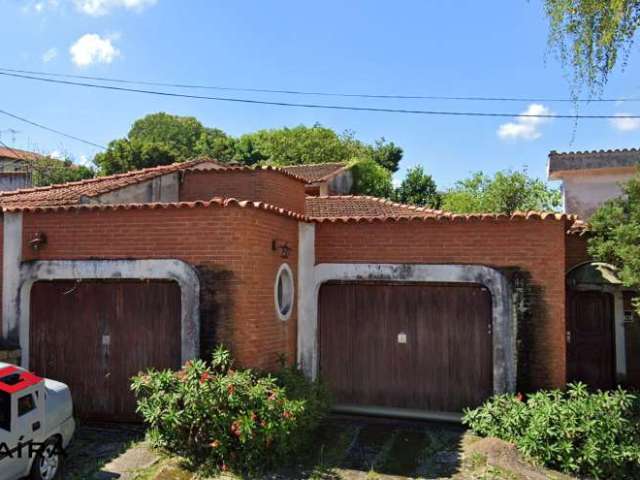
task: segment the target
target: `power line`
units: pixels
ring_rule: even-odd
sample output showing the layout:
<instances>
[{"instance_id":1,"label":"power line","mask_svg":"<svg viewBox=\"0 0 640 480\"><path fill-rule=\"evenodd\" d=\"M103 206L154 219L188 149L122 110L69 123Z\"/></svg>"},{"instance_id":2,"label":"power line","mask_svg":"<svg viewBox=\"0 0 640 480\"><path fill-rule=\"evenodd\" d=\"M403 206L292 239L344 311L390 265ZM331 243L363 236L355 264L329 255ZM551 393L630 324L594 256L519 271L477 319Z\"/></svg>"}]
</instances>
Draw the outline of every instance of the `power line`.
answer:
<instances>
[{"instance_id":1,"label":"power line","mask_svg":"<svg viewBox=\"0 0 640 480\"><path fill-rule=\"evenodd\" d=\"M104 146L69 134L68 134L25 118L1 109L0 110L0 114L2 114L12 118L23 122L39 128L62 136L85 144L105 150L108 148Z\"/></svg>"},{"instance_id":2,"label":"power line","mask_svg":"<svg viewBox=\"0 0 640 480\"><path fill-rule=\"evenodd\" d=\"M179 88L260 93L281 94L292 95L380 99L413 100L471 101L494 102L530 102L563 103L591 103L640 102L640 98L578 98L574 99L564 98L524 97L459 96L415 95L407 95L356 93L346 93L322 91L313 91L278 89L252 88L196 84L170 83L96 76L54 73L39 71L11 69L0 67L0 71L4 72L31 75L99 81L114 83Z\"/></svg>"},{"instance_id":3,"label":"power line","mask_svg":"<svg viewBox=\"0 0 640 480\"><path fill-rule=\"evenodd\" d=\"M318 104L281 102L229 97L206 96L151 90L139 89L72 81L38 77L27 75L4 72L0 71L0 75L5 76L32 80L49 83L125 92L138 93L168 97L250 104L316 109L387 113L412 114L438 116L473 117L495 117L510 118L514 117L527 118L568 119L574 120L583 119L640 119L640 115L587 115L577 114L573 115L563 114L540 114L518 113L487 112L449 111L404 109Z\"/></svg>"}]
</instances>

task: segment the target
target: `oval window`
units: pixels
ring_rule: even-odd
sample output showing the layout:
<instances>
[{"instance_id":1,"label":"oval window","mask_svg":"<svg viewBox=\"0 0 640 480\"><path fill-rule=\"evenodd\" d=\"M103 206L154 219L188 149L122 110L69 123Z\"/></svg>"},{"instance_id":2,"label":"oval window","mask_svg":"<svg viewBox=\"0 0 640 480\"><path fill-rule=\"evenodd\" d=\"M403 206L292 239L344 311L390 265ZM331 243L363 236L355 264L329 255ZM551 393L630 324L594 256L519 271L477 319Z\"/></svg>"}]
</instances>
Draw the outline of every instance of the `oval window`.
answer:
<instances>
[{"instance_id":1,"label":"oval window","mask_svg":"<svg viewBox=\"0 0 640 480\"><path fill-rule=\"evenodd\" d=\"M287 263L281 265L276 276L275 293L274 291L276 311L280 320L288 320L293 309L294 293L294 288L293 275L291 269Z\"/></svg>"}]
</instances>

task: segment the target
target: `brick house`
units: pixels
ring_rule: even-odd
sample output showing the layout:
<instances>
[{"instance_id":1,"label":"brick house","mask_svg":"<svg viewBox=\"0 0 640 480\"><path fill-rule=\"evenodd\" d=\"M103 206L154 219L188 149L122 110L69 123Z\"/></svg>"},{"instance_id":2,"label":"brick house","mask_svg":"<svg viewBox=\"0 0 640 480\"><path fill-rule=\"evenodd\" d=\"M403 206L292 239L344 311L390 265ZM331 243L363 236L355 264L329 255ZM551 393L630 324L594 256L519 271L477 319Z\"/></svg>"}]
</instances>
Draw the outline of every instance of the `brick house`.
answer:
<instances>
[{"instance_id":1,"label":"brick house","mask_svg":"<svg viewBox=\"0 0 640 480\"><path fill-rule=\"evenodd\" d=\"M127 379L144 367L173 368L192 358L208 356L217 342L230 346L240 366L274 369L281 354L298 363L310 377L322 377L334 392L340 409L451 418L465 406L476 405L492 393L564 386L567 380L566 321L566 269L585 260L583 237L569 234L577 219L567 214L535 213L460 215L403 205L376 198L343 195L307 196L318 177L300 176L290 169L222 166L211 160L194 161L61 185L2 193L2 332L6 345L19 345L22 365L71 385L79 415L93 418L132 419L133 403Z\"/></svg>"}]
</instances>

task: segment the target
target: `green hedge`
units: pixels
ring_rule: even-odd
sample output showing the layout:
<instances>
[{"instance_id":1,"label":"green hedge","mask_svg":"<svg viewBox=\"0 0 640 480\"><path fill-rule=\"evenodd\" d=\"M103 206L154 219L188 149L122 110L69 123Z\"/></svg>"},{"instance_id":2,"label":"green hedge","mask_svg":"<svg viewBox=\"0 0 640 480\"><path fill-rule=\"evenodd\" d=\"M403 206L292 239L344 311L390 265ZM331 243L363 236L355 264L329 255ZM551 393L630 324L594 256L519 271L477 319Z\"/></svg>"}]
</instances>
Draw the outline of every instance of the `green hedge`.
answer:
<instances>
[{"instance_id":1,"label":"green hedge","mask_svg":"<svg viewBox=\"0 0 640 480\"><path fill-rule=\"evenodd\" d=\"M588 393L585 384L570 384L566 393L558 390L540 392L530 395L525 401L522 396L504 395L495 396L479 408L465 411L463 422L479 435L496 437L515 444L522 453L545 466L571 474L586 475L602 479L617 478L621 479L640 478L640 403L637 397L621 389L609 392Z\"/></svg>"},{"instance_id":2,"label":"green hedge","mask_svg":"<svg viewBox=\"0 0 640 480\"><path fill-rule=\"evenodd\" d=\"M222 346L214 354L211 363L200 360L189 362L178 372L151 370L134 378L131 386L138 400L137 410L149 426L148 435L153 445L185 457L199 465L217 469L256 472L268 469L286 460L310 438L313 430L329 409L329 396L321 384L309 381L294 367L283 368L274 375L259 374L251 370L238 370L231 368L231 356Z\"/></svg>"}]
</instances>

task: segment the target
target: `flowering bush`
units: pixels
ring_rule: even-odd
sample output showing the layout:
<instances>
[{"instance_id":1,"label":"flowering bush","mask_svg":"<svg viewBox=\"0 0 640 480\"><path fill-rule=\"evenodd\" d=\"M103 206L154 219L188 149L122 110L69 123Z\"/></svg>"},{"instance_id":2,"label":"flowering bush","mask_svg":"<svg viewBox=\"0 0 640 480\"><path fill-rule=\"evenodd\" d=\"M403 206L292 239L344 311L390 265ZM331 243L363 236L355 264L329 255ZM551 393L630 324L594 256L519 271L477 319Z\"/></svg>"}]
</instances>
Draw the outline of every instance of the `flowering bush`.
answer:
<instances>
[{"instance_id":1,"label":"flowering bush","mask_svg":"<svg viewBox=\"0 0 640 480\"><path fill-rule=\"evenodd\" d=\"M284 459L303 443L329 408L328 395L320 384L308 381L295 368L284 368L274 376L258 374L250 370L233 370L231 357L228 351L221 347L216 350L210 363L200 360L189 362L178 372L151 370L134 378L131 386L138 400L137 410L149 426L148 435L153 445L183 456L197 463L225 470L229 468L251 471L267 469Z\"/></svg>"},{"instance_id":2,"label":"flowering bush","mask_svg":"<svg viewBox=\"0 0 640 480\"><path fill-rule=\"evenodd\" d=\"M525 455L547 466L572 474L586 475L597 478L640 478L640 403L637 397L621 389L610 392L589 393L584 384L571 384L566 393L558 390L540 392L530 395L526 401L521 396L503 395L495 396L477 409L465 411L463 422L479 435L497 437L515 444Z\"/></svg>"}]
</instances>

